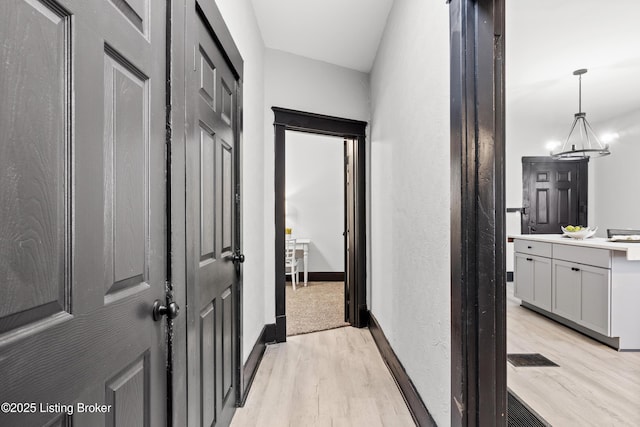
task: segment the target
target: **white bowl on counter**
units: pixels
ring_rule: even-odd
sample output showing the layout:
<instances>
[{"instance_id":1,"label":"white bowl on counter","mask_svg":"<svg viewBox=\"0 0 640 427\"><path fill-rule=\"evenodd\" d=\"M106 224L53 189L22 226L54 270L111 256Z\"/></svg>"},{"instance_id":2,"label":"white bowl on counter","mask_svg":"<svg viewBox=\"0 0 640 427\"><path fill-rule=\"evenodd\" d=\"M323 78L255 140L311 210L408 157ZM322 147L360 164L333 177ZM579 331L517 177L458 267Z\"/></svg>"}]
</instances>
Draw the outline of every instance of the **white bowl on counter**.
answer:
<instances>
[{"instance_id":1,"label":"white bowl on counter","mask_svg":"<svg viewBox=\"0 0 640 427\"><path fill-rule=\"evenodd\" d=\"M596 233L597 229L597 227L585 227L578 231L568 231L563 227L561 227L562 230L564 235L575 239L586 239L591 237Z\"/></svg>"}]
</instances>

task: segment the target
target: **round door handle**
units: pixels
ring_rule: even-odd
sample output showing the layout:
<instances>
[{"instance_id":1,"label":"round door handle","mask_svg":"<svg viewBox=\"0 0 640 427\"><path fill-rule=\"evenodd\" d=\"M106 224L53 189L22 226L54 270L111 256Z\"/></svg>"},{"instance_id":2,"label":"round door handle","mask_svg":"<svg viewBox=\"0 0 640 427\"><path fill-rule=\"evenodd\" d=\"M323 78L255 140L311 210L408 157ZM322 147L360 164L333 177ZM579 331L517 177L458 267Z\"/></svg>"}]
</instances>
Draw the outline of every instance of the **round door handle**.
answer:
<instances>
[{"instance_id":1,"label":"round door handle","mask_svg":"<svg viewBox=\"0 0 640 427\"><path fill-rule=\"evenodd\" d=\"M244 254L239 254L237 253L232 256L232 261L235 263L243 263L245 262L245 258Z\"/></svg>"},{"instance_id":2,"label":"round door handle","mask_svg":"<svg viewBox=\"0 0 640 427\"><path fill-rule=\"evenodd\" d=\"M167 306L163 305L160 300L155 300L152 312L154 321L158 321L162 316L166 315L170 320L174 319L178 316L179 312L179 307L176 302L172 302Z\"/></svg>"}]
</instances>

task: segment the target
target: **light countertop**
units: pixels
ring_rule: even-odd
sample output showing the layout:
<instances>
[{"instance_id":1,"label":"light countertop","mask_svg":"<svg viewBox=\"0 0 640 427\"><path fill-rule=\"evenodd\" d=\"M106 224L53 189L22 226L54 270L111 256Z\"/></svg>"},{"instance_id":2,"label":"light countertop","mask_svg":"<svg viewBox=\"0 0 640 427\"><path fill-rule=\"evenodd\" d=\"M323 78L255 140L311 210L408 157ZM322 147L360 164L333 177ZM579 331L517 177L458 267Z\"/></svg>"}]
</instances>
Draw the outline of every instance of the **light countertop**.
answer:
<instances>
[{"instance_id":1,"label":"light countertop","mask_svg":"<svg viewBox=\"0 0 640 427\"><path fill-rule=\"evenodd\" d=\"M558 234L531 234L527 235L513 234L508 236L509 238L542 242L596 248L626 252L626 258L629 260L640 260L640 243L626 242L611 242L604 238L593 237L586 239L574 239Z\"/></svg>"}]
</instances>

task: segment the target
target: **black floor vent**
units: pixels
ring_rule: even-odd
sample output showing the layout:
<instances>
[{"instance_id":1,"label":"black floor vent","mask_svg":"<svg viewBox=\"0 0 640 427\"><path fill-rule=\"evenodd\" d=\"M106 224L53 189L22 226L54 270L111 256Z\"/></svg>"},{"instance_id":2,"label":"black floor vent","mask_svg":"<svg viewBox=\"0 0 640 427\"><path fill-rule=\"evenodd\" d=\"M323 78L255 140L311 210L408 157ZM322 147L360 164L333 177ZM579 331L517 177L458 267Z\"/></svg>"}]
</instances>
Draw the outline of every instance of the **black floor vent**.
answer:
<instances>
[{"instance_id":1,"label":"black floor vent","mask_svg":"<svg viewBox=\"0 0 640 427\"><path fill-rule=\"evenodd\" d=\"M542 367L546 366L553 367L557 367L558 365L539 353L534 353L532 354L508 354L507 359L513 366L518 367Z\"/></svg>"},{"instance_id":2,"label":"black floor vent","mask_svg":"<svg viewBox=\"0 0 640 427\"><path fill-rule=\"evenodd\" d=\"M508 427L551 427L551 425L545 421L535 413L515 395L510 390L508 393Z\"/></svg>"}]
</instances>

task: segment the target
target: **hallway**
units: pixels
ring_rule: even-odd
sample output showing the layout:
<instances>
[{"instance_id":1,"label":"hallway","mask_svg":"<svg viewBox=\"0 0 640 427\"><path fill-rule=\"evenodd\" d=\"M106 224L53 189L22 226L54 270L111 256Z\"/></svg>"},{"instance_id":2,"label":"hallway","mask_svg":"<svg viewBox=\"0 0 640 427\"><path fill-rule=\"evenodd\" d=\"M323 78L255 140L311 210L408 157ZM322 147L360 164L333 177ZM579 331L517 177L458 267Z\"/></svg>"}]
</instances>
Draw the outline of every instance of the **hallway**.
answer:
<instances>
[{"instance_id":1,"label":"hallway","mask_svg":"<svg viewBox=\"0 0 640 427\"><path fill-rule=\"evenodd\" d=\"M237 408L231 427L337 426L363 427L386 426L411 426L415 425L400 393L381 357L368 329L346 327L315 333L289 337L287 343L268 345L244 408Z\"/></svg>"}]
</instances>

